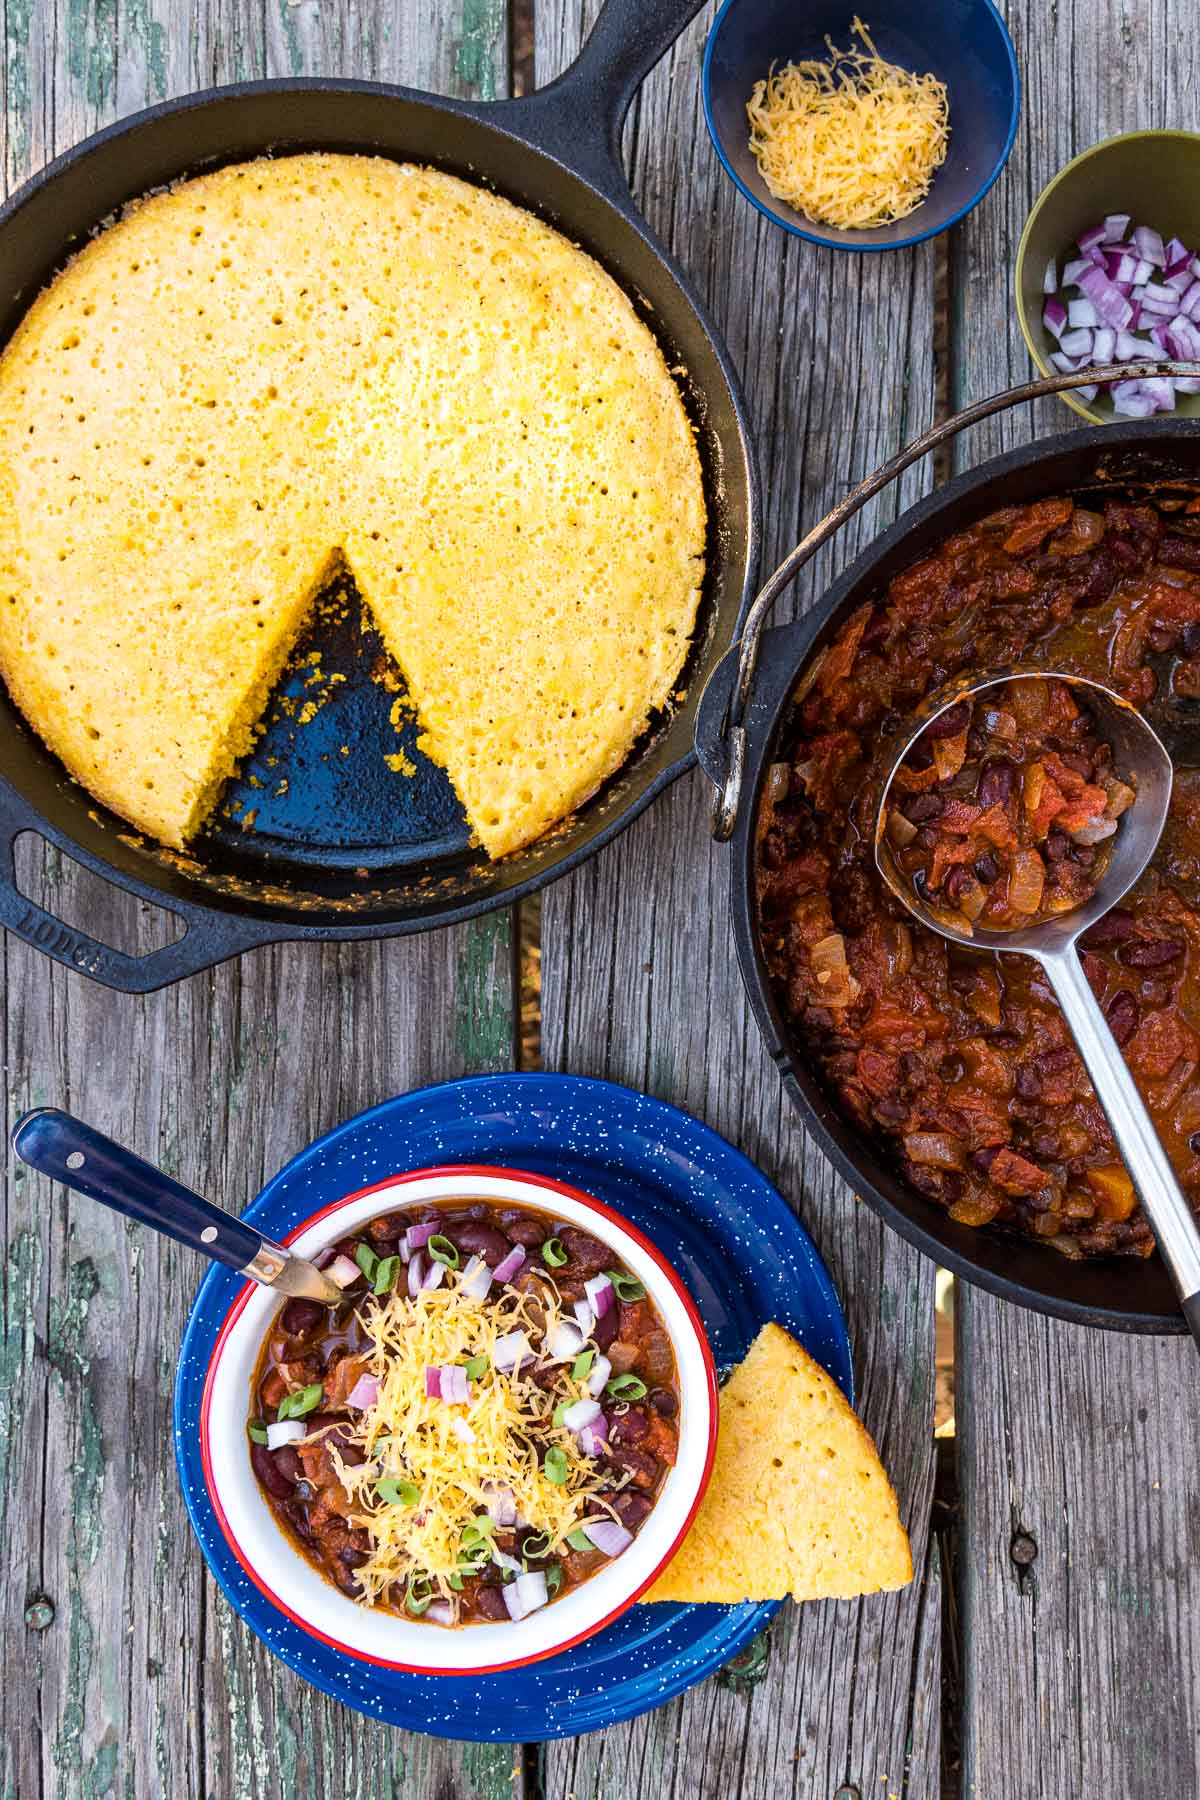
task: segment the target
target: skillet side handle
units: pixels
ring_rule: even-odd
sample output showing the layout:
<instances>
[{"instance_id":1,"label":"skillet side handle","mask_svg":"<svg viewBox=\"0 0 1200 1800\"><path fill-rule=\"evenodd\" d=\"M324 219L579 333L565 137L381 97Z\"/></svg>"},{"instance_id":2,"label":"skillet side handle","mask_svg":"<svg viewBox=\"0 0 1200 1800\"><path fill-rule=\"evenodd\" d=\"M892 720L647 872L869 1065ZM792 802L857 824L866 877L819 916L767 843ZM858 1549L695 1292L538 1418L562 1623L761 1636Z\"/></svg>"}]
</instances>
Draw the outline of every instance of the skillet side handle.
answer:
<instances>
[{"instance_id":1,"label":"skillet side handle","mask_svg":"<svg viewBox=\"0 0 1200 1800\"><path fill-rule=\"evenodd\" d=\"M872 498L924 456L965 429L1011 407L1088 384L1169 376L1194 378L1200 375L1200 362L1162 362L1102 366L1032 380L972 404L935 425L903 447L860 482L814 526L767 579L750 608L734 650L737 655L737 673L717 742L701 760L716 790L713 804L712 835L717 842L729 841L735 830L747 757L746 728L761 635L776 601L820 548Z\"/></svg>"},{"instance_id":2,"label":"skillet side handle","mask_svg":"<svg viewBox=\"0 0 1200 1800\"><path fill-rule=\"evenodd\" d=\"M529 97L489 104L484 116L575 169L625 211L631 202L620 151L621 128L637 88L699 11L703 0L607 0L576 60L558 78Z\"/></svg>"},{"instance_id":3,"label":"skillet side handle","mask_svg":"<svg viewBox=\"0 0 1200 1800\"><path fill-rule=\"evenodd\" d=\"M0 925L65 967L85 973L103 985L127 994L147 993L201 971L255 945L268 942L278 934L258 921L233 920L184 903L162 904L187 923L184 937L142 957L121 952L62 922L56 916L20 893L16 883L14 850L16 838L26 829L44 837L42 822L4 782L0 780Z\"/></svg>"}]
</instances>

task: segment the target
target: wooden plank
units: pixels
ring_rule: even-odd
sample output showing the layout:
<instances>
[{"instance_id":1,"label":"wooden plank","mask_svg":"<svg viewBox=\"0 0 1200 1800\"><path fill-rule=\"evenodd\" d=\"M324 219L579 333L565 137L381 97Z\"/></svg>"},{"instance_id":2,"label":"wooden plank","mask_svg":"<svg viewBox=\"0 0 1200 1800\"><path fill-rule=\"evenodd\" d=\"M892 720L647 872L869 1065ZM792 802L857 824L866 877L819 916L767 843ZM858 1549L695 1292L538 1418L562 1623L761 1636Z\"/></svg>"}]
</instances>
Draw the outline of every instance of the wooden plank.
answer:
<instances>
[{"instance_id":1,"label":"wooden plank","mask_svg":"<svg viewBox=\"0 0 1200 1800\"><path fill-rule=\"evenodd\" d=\"M933 1269L883 1228L833 1174L788 1107L744 1001L728 927L728 852L709 843L707 786L697 774L681 782L617 844L546 894L543 910L543 1051L546 1065L613 1077L671 1099L720 1128L760 1163L797 1207L829 1262L849 1314L862 1405L897 1484L919 1575L905 1595L785 1611L774 1628L764 1678L749 1690L713 1682L635 1724L546 1749L542 1759L547 1800L653 1791L683 1796L872 1795L937 1792L939 1638L936 1570L926 1562L932 1479ZM709 7L646 84L626 136L636 190L648 214L705 293L744 373L763 461L768 566L853 482L930 420L932 404L932 251L882 258L838 258L786 237L744 203L721 174L702 124L697 78ZM597 8L588 0L538 0L536 48L539 85L565 66ZM899 505L889 495L820 563L805 587L805 600ZM860 382L860 368L884 373Z\"/></svg>"},{"instance_id":2,"label":"wooden plank","mask_svg":"<svg viewBox=\"0 0 1200 1800\"><path fill-rule=\"evenodd\" d=\"M190 1535L173 1468L170 1409L176 1345L200 1273L195 1258L91 1205L74 1202L11 1163L6 1167L4 1313L0 1349L0 1523L3 1527L4 1680L0 1683L0 1792L7 1796L193 1795L497 1797L521 1792L520 1753L505 1745L474 1748L398 1733L324 1700L269 1656L217 1595ZM284 1159L349 1114L415 1084L512 1063L511 919L504 913L459 929L388 944L267 949L146 999L115 996L9 939L4 946L4 1055L8 1114L51 1100L68 1106L227 1205L241 1206ZM224 0L190 7L181 0L71 0L65 12L46 1L5 11L5 169L10 185L110 117L213 80L304 71L386 76L460 92L501 90L507 65L503 0L408 5ZM21 858L26 892L120 947L146 950L163 941L161 918L56 856L43 859L29 843Z\"/></svg>"},{"instance_id":3,"label":"wooden plank","mask_svg":"<svg viewBox=\"0 0 1200 1800\"><path fill-rule=\"evenodd\" d=\"M1119 1795L1125 1800L1196 1792L1200 1781L1200 1582L1195 1559L1195 1496L1200 1478L1200 1407L1193 1347L1186 1341L1126 1339L1048 1321L958 1285L958 1425L965 1792L999 1800L1026 1800L1033 1795ZM1026 212L1044 183L1078 151L1121 129L1196 123L1197 50L1165 0L1088 0L1050 10L1034 0L1011 0L1007 14L1026 81L1024 117L1009 170L957 237L953 267L956 323L955 368L959 397L976 399L1032 374L1006 288ZM958 451L959 465L1078 422L1059 401L1046 401L980 428ZM1016 1534L1031 1537L1038 1552L1023 1574L1009 1552Z\"/></svg>"}]
</instances>

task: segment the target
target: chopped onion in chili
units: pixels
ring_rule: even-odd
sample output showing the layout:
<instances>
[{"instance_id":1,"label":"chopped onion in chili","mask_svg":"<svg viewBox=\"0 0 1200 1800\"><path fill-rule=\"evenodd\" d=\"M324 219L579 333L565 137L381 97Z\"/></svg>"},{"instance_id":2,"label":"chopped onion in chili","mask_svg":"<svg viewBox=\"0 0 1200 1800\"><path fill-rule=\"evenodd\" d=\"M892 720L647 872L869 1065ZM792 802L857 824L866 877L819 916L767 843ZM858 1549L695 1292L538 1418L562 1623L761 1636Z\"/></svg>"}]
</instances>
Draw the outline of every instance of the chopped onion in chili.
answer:
<instances>
[{"instance_id":1,"label":"chopped onion in chili","mask_svg":"<svg viewBox=\"0 0 1200 1800\"><path fill-rule=\"evenodd\" d=\"M426 1609L424 1615L426 1619L445 1626L453 1626L457 1620L456 1610L452 1603L444 1600L438 1600L430 1603Z\"/></svg>"},{"instance_id":2,"label":"chopped onion in chili","mask_svg":"<svg viewBox=\"0 0 1200 1800\"><path fill-rule=\"evenodd\" d=\"M554 1360L563 1360L575 1357L583 1347L585 1337L575 1322L561 1318L548 1334L545 1340L546 1351Z\"/></svg>"},{"instance_id":3,"label":"chopped onion in chili","mask_svg":"<svg viewBox=\"0 0 1200 1800\"><path fill-rule=\"evenodd\" d=\"M495 1368L502 1372L508 1372L515 1369L525 1360L529 1359L533 1353L527 1334L523 1330L506 1334L496 1339L492 1349L492 1361Z\"/></svg>"},{"instance_id":4,"label":"chopped onion in chili","mask_svg":"<svg viewBox=\"0 0 1200 1800\"><path fill-rule=\"evenodd\" d=\"M908 1133L904 1139L905 1151L911 1161L920 1165L955 1170L961 1170L965 1165L965 1153L962 1141L948 1133L936 1132Z\"/></svg>"},{"instance_id":5,"label":"chopped onion in chili","mask_svg":"<svg viewBox=\"0 0 1200 1800\"><path fill-rule=\"evenodd\" d=\"M615 1303L613 1284L607 1275L602 1274L585 1280L585 1293L597 1320L604 1317Z\"/></svg>"},{"instance_id":6,"label":"chopped onion in chili","mask_svg":"<svg viewBox=\"0 0 1200 1800\"><path fill-rule=\"evenodd\" d=\"M472 1256L463 1271L459 1284L460 1291L469 1297L482 1300L487 1297L492 1284L493 1274L486 1263L480 1256Z\"/></svg>"},{"instance_id":7,"label":"chopped onion in chili","mask_svg":"<svg viewBox=\"0 0 1200 1800\"><path fill-rule=\"evenodd\" d=\"M608 1518L587 1521L582 1528L585 1535L595 1547L611 1558L619 1555L633 1540L633 1535L617 1521Z\"/></svg>"},{"instance_id":8,"label":"chopped onion in chili","mask_svg":"<svg viewBox=\"0 0 1200 1800\"><path fill-rule=\"evenodd\" d=\"M362 1272L358 1264L345 1255L338 1253L328 1266L327 1272L330 1279L343 1290L361 1278Z\"/></svg>"},{"instance_id":9,"label":"chopped onion in chili","mask_svg":"<svg viewBox=\"0 0 1200 1800\"><path fill-rule=\"evenodd\" d=\"M1013 852L1008 892L1008 905L1014 911L1031 915L1036 913L1041 902L1045 884L1045 865L1041 857L1035 850L1019 848Z\"/></svg>"},{"instance_id":10,"label":"chopped onion in chili","mask_svg":"<svg viewBox=\"0 0 1200 1800\"><path fill-rule=\"evenodd\" d=\"M347 1404L351 1409L364 1410L374 1405L378 1397L380 1383L378 1377L368 1374L362 1374L347 1398Z\"/></svg>"},{"instance_id":11,"label":"chopped onion in chili","mask_svg":"<svg viewBox=\"0 0 1200 1800\"><path fill-rule=\"evenodd\" d=\"M583 1427L578 1435L579 1446L588 1456L598 1456L602 1454L607 1444L608 1432L608 1422L602 1413L591 1423Z\"/></svg>"},{"instance_id":12,"label":"chopped onion in chili","mask_svg":"<svg viewBox=\"0 0 1200 1800\"><path fill-rule=\"evenodd\" d=\"M471 1444L476 1441L476 1434L467 1421L459 1416L455 1416L450 1421L450 1426L455 1435L464 1443Z\"/></svg>"},{"instance_id":13,"label":"chopped onion in chili","mask_svg":"<svg viewBox=\"0 0 1200 1800\"><path fill-rule=\"evenodd\" d=\"M585 1339L591 1336L596 1320L594 1311L588 1301L584 1300L575 1301L573 1308L577 1324Z\"/></svg>"},{"instance_id":14,"label":"chopped onion in chili","mask_svg":"<svg viewBox=\"0 0 1200 1800\"><path fill-rule=\"evenodd\" d=\"M587 1394L594 1397L602 1393L612 1373L612 1365L610 1359L601 1354L597 1358L583 1384Z\"/></svg>"},{"instance_id":15,"label":"chopped onion in chili","mask_svg":"<svg viewBox=\"0 0 1200 1800\"><path fill-rule=\"evenodd\" d=\"M307 1427L299 1420L289 1420L269 1423L266 1428L267 1449L273 1451L289 1443L301 1441L307 1436Z\"/></svg>"},{"instance_id":16,"label":"chopped onion in chili","mask_svg":"<svg viewBox=\"0 0 1200 1800\"><path fill-rule=\"evenodd\" d=\"M527 1253L523 1245L517 1244L498 1262L492 1272L493 1278L499 1282L509 1282L519 1272L527 1259Z\"/></svg>"},{"instance_id":17,"label":"chopped onion in chili","mask_svg":"<svg viewBox=\"0 0 1200 1800\"><path fill-rule=\"evenodd\" d=\"M574 1402L565 1409L562 1415L562 1422L572 1433L578 1433L586 1426L592 1425L601 1413L601 1408L597 1400L589 1398Z\"/></svg>"},{"instance_id":18,"label":"chopped onion in chili","mask_svg":"<svg viewBox=\"0 0 1200 1800\"><path fill-rule=\"evenodd\" d=\"M504 1601L510 1617L516 1623L548 1603L549 1597L545 1575L540 1571L532 1571L518 1577L514 1582L505 1585L502 1590Z\"/></svg>"}]
</instances>

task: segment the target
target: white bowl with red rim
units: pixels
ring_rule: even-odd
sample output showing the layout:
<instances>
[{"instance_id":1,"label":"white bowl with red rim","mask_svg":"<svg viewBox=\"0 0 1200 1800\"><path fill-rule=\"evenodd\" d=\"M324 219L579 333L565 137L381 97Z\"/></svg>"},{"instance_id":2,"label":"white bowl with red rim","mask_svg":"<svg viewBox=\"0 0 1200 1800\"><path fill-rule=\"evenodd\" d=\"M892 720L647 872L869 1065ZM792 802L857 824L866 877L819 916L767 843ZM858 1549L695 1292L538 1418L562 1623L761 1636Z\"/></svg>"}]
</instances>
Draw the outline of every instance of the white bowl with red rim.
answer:
<instances>
[{"instance_id":1,"label":"white bowl with red rim","mask_svg":"<svg viewBox=\"0 0 1200 1800\"><path fill-rule=\"evenodd\" d=\"M254 1373L261 1347L282 1299L271 1290L249 1283L233 1304L216 1339L205 1378L200 1417L202 1467L216 1519L240 1565L263 1594L295 1624L336 1651L376 1665L419 1674L479 1674L511 1670L558 1653L601 1630L634 1603L672 1558L692 1522L711 1473L718 1423L716 1370L699 1315L678 1274L643 1234L609 1207L551 1178L515 1170L468 1165L400 1174L329 1204L297 1227L283 1241L309 1259L381 1214L458 1201L482 1201L523 1207L579 1227L609 1246L617 1262L643 1283L673 1344L680 1397L678 1454L650 1513L627 1548L585 1581L518 1622L480 1623L451 1629L355 1603L317 1572L279 1527L250 1465L247 1432Z\"/></svg>"}]
</instances>

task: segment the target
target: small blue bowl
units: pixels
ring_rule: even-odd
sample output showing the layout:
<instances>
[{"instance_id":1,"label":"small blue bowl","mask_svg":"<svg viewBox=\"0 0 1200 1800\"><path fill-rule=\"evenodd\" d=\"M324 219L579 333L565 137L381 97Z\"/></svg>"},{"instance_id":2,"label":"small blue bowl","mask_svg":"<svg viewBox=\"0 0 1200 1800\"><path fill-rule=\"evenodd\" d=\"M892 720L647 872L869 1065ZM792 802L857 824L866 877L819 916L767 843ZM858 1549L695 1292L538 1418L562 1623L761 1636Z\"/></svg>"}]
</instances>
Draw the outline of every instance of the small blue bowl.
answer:
<instances>
[{"instance_id":1,"label":"small blue bowl","mask_svg":"<svg viewBox=\"0 0 1200 1800\"><path fill-rule=\"evenodd\" d=\"M1013 43L992 0L941 0L922 6L919 0L871 0L860 12L880 56L918 73L933 72L945 83L949 93L950 147L926 200L909 217L890 225L853 232L819 225L770 195L751 151L746 106L756 82L765 77L772 63L827 57L827 35L840 49L850 48L855 3L842 0L725 0L709 34L703 66L703 99L709 131L727 173L752 205L784 229L811 242L854 251L894 250L918 243L949 228L976 206L996 181L1011 151L1020 112L1020 81Z\"/></svg>"}]
</instances>

